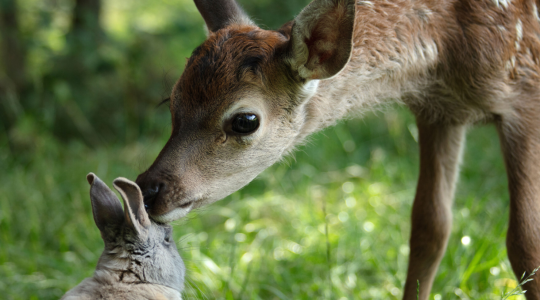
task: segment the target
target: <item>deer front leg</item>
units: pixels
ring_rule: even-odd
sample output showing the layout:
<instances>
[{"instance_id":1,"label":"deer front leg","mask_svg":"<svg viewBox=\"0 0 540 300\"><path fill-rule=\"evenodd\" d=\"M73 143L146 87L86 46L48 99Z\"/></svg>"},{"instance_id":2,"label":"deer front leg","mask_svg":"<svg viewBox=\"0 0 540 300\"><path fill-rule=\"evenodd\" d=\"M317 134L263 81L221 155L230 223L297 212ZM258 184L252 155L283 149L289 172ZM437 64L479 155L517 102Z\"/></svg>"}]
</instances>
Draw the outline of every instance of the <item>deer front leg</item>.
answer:
<instances>
[{"instance_id":1,"label":"deer front leg","mask_svg":"<svg viewBox=\"0 0 540 300\"><path fill-rule=\"evenodd\" d=\"M517 112L517 118L504 118L497 124L507 171L510 197L510 209L509 224L506 241L508 256L515 274L519 280L524 272L530 274L536 267L540 266L540 109L528 108ZM528 300L540 299L540 276L536 275L531 282L526 283L523 289L527 291L525 295Z\"/></svg>"},{"instance_id":2,"label":"deer front leg","mask_svg":"<svg viewBox=\"0 0 540 300\"><path fill-rule=\"evenodd\" d=\"M428 300L433 281L439 264L445 251L452 224L452 215L451 208L461 155L465 129L464 125L428 124L417 117L417 122L419 134L420 158L420 171L416 194L412 211L412 228L410 242L410 253L408 271L403 300L410 300L417 299L417 281L420 285L419 300Z\"/></svg>"}]
</instances>

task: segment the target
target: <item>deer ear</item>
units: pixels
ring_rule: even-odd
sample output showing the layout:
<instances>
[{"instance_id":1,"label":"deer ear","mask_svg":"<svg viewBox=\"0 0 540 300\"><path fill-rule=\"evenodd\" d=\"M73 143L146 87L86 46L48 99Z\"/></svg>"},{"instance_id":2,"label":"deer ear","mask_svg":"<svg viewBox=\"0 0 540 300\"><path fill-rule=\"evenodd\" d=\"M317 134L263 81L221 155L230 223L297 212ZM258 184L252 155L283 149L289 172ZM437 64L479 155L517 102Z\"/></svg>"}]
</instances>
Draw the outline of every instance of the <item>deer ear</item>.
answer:
<instances>
[{"instance_id":1,"label":"deer ear","mask_svg":"<svg viewBox=\"0 0 540 300\"><path fill-rule=\"evenodd\" d=\"M139 186L135 183L125 178L120 177L114 180L113 184L115 188L121 195L124 201L125 220L127 225L133 229L140 235L143 231L151 225L149 217L144 207L143 196Z\"/></svg>"},{"instance_id":2,"label":"deer ear","mask_svg":"<svg viewBox=\"0 0 540 300\"><path fill-rule=\"evenodd\" d=\"M196 6L205 21L206 24L209 31L214 32L231 24L253 24L252 22L235 0L194 0Z\"/></svg>"},{"instance_id":3,"label":"deer ear","mask_svg":"<svg viewBox=\"0 0 540 300\"><path fill-rule=\"evenodd\" d=\"M355 19L355 0L315 0L304 8L301 12L294 20L291 35L291 44L289 56L289 62L293 70L297 71L301 78L308 80L315 79L326 79L332 77L341 71L348 62L350 58L352 50L352 42Z\"/></svg>"},{"instance_id":4,"label":"deer ear","mask_svg":"<svg viewBox=\"0 0 540 300\"><path fill-rule=\"evenodd\" d=\"M119 226L123 223L123 210L120 201L111 189L93 173L89 173L87 176L87 181L91 186L90 191L90 195L94 220L98 228L102 233L104 238L114 233Z\"/></svg>"}]
</instances>

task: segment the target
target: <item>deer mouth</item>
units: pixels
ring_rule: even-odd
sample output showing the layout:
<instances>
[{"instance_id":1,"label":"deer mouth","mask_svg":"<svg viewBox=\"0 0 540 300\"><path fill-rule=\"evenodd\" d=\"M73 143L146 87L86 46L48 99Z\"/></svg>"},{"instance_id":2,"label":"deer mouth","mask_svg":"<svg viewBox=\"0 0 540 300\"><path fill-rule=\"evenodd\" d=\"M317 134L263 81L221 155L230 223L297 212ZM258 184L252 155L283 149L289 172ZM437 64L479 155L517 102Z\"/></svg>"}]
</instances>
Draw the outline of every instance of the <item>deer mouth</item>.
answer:
<instances>
[{"instance_id":1,"label":"deer mouth","mask_svg":"<svg viewBox=\"0 0 540 300\"><path fill-rule=\"evenodd\" d=\"M192 204L196 201L189 201L179 206L179 208L186 209L191 206L192 206Z\"/></svg>"},{"instance_id":2,"label":"deer mouth","mask_svg":"<svg viewBox=\"0 0 540 300\"><path fill-rule=\"evenodd\" d=\"M151 215L150 217L155 221L161 223L169 223L184 217L192 210L196 201L194 199L193 201L189 201L182 204L176 207L170 211L164 214L160 215Z\"/></svg>"}]
</instances>

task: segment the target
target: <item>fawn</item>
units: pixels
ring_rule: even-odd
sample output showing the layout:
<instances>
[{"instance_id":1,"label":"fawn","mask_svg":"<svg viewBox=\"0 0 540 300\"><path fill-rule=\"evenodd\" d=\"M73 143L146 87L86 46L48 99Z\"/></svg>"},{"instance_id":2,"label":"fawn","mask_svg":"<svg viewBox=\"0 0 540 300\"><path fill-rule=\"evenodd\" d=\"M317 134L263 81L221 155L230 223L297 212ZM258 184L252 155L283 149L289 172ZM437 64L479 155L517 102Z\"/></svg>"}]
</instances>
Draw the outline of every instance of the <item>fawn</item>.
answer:
<instances>
[{"instance_id":1,"label":"fawn","mask_svg":"<svg viewBox=\"0 0 540 300\"><path fill-rule=\"evenodd\" d=\"M193 53L171 93L172 135L152 166L136 180L145 194L145 204L152 218L164 222L181 218L191 210L219 200L244 186L265 169L289 153L309 135L351 114L394 100L405 105L416 115L420 149L420 173L413 207L409 264L403 299L416 299L417 279L421 285L419 299L428 299L434 276L445 250L452 223L451 210L466 128L476 123L493 122L498 130L507 171L510 194L510 215L507 239L508 256L516 274L529 273L540 264L540 118L539 60L540 56L540 34L539 1L527 0L372 0L315 0L302 10L298 16L277 30L262 30L253 23L234 0L194 0L207 26L209 36ZM540 279L525 284L527 299L540 299Z\"/></svg>"}]
</instances>

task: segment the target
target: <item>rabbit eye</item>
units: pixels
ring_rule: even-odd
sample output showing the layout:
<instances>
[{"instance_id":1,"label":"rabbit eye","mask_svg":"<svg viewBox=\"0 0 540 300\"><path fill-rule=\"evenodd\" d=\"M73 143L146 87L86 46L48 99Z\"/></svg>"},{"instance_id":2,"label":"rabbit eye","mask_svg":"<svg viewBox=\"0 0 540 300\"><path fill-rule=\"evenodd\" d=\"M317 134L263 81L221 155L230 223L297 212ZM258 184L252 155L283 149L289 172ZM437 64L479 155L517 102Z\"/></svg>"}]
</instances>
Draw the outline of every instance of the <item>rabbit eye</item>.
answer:
<instances>
[{"instance_id":1,"label":"rabbit eye","mask_svg":"<svg viewBox=\"0 0 540 300\"><path fill-rule=\"evenodd\" d=\"M171 243L172 239L171 236L172 238L172 229L173 228L169 227L165 229L165 235L164 242L168 244Z\"/></svg>"}]
</instances>

